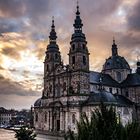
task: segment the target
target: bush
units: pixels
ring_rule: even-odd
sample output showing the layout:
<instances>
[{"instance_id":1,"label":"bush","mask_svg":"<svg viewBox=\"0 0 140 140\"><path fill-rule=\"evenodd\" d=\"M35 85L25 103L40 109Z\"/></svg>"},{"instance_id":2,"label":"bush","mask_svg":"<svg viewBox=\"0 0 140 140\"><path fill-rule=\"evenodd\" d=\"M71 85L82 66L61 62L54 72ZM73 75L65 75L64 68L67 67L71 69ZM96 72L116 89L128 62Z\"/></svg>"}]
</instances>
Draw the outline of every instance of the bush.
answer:
<instances>
[{"instance_id":1,"label":"bush","mask_svg":"<svg viewBox=\"0 0 140 140\"><path fill-rule=\"evenodd\" d=\"M36 139L36 134L35 134L33 129L29 129L28 127L21 127L20 130L16 130L15 138L17 138L19 140L36 140L35 137Z\"/></svg>"}]
</instances>

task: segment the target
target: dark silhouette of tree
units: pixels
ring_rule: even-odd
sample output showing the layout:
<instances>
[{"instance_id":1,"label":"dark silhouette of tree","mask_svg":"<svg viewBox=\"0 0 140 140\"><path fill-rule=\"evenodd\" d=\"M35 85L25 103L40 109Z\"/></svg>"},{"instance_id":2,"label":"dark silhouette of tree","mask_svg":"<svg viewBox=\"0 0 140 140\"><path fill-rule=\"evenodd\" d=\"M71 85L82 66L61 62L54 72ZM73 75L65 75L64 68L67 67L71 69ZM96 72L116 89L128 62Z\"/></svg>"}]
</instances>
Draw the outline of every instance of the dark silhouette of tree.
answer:
<instances>
[{"instance_id":1,"label":"dark silhouette of tree","mask_svg":"<svg viewBox=\"0 0 140 140\"><path fill-rule=\"evenodd\" d=\"M140 138L140 126L138 123L134 122L129 124L124 127L121 123L119 118L117 116L115 110L116 109L111 106L112 107L106 107L105 105L101 104L100 108L95 110L92 114L91 118L89 118L84 114L81 115L81 118L79 122L77 122L77 134L74 134L70 129L68 135L66 138L66 139L73 140L133 140L139 140Z\"/></svg>"},{"instance_id":2,"label":"dark silhouette of tree","mask_svg":"<svg viewBox=\"0 0 140 140\"><path fill-rule=\"evenodd\" d=\"M33 130L34 129L30 129L26 127L22 127L18 130L16 130L15 138L17 138L19 140L36 140L36 135Z\"/></svg>"}]
</instances>

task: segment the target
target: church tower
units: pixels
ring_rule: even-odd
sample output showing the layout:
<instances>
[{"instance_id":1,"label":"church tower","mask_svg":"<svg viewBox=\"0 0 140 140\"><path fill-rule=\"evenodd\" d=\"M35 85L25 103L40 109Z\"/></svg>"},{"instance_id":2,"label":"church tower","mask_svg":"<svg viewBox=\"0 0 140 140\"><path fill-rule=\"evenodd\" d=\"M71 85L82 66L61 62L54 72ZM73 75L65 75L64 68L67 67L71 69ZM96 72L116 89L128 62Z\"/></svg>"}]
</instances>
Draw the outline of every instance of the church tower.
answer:
<instances>
[{"instance_id":1,"label":"church tower","mask_svg":"<svg viewBox=\"0 0 140 140\"><path fill-rule=\"evenodd\" d=\"M44 77L50 73L50 72L54 71L54 70L61 62L61 57L59 49L59 47L56 42L57 36L55 30L54 19L52 19L52 23L51 30L49 38L49 44L48 44L45 58L44 65Z\"/></svg>"},{"instance_id":2,"label":"church tower","mask_svg":"<svg viewBox=\"0 0 140 140\"><path fill-rule=\"evenodd\" d=\"M80 70L87 71L88 73L89 69L89 54L87 46L86 47L87 43L86 38L84 33L82 32L82 28L83 26L81 18L80 19L79 5L77 4L76 18L73 25L74 27L74 33L72 35L70 45L71 45L69 53L69 63L70 67L73 71L77 71Z\"/></svg>"},{"instance_id":3,"label":"church tower","mask_svg":"<svg viewBox=\"0 0 140 140\"><path fill-rule=\"evenodd\" d=\"M83 24L80 15L79 6L77 2L76 20L75 18L73 26L74 26L74 33L72 35L70 45L69 56L69 67L72 74L71 75L71 82L72 90L74 94L89 94L89 54L87 46L87 43L85 35L82 31Z\"/></svg>"}]
</instances>

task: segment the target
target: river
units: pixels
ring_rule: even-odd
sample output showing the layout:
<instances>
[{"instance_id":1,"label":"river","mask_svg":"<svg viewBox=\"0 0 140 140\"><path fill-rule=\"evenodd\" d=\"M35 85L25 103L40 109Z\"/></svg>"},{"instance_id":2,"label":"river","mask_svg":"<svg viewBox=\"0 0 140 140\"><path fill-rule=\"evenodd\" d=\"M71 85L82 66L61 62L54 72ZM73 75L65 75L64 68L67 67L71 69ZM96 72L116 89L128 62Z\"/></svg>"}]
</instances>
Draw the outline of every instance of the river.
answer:
<instances>
[{"instance_id":1,"label":"river","mask_svg":"<svg viewBox=\"0 0 140 140\"><path fill-rule=\"evenodd\" d=\"M17 140L15 137L15 132L10 130L2 129L0 129L0 140ZM42 135L38 135L37 140L48 140Z\"/></svg>"}]
</instances>

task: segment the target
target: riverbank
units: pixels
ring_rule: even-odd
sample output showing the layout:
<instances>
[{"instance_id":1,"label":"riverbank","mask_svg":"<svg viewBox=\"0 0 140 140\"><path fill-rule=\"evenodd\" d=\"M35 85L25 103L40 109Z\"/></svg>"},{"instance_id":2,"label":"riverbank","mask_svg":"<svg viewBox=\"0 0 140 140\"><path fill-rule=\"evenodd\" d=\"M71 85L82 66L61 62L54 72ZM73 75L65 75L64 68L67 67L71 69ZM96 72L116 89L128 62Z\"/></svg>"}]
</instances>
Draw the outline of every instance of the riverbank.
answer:
<instances>
[{"instance_id":1,"label":"riverbank","mask_svg":"<svg viewBox=\"0 0 140 140\"><path fill-rule=\"evenodd\" d=\"M15 132L12 130L11 130L0 128L0 140L17 140L15 137ZM43 134L40 133L40 135L38 132L37 136L37 140L63 140L57 137L47 135Z\"/></svg>"}]
</instances>

